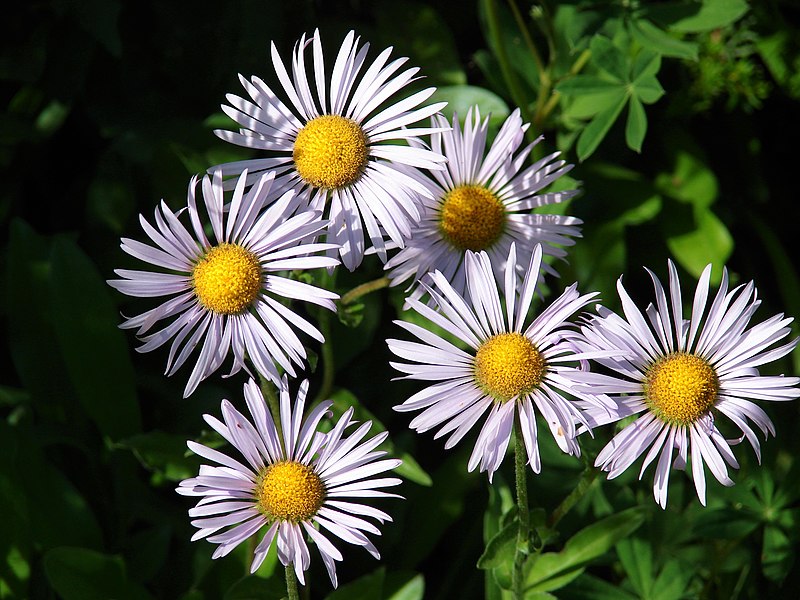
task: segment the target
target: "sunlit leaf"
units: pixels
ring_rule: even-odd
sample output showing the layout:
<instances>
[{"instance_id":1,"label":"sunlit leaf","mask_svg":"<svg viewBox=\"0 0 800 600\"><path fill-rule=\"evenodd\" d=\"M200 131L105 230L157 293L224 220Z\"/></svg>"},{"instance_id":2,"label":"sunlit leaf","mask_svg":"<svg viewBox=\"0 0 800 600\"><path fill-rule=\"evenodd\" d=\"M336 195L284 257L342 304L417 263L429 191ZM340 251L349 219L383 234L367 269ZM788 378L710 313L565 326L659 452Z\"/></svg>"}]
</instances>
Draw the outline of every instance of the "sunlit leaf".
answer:
<instances>
[{"instance_id":1,"label":"sunlit leaf","mask_svg":"<svg viewBox=\"0 0 800 600\"><path fill-rule=\"evenodd\" d=\"M626 142L629 148L637 152L641 152L642 145L647 129L647 118L643 107L638 98L634 95L630 99L628 106L628 115L626 127Z\"/></svg>"},{"instance_id":2,"label":"sunlit leaf","mask_svg":"<svg viewBox=\"0 0 800 600\"><path fill-rule=\"evenodd\" d=\"M639 19L630 23L629 30L633 38L645 47L666 56L693 60L697 60L698 54L698 44L694 42L690 42L678 39L659 28L649 21L644 19Z\"/></svg>"},{"instance_id":3,"label":"sunlit leaf","mask_svg":"<svg viewBox=\"0 0 800 600\"><path fill-rule=\"evenodd\" d=\"M564 549L557 553L549 552L538 556L526 578L526 589L537 591L550 591L560 588L579 576L588 562L603 555L617 543L635 531L644 521L644 512L640 507L628 509L596 522L582 529L566 542Z\"/></svg>"},{"instance_id":4,"label":"sunlit leaf","mask_svg":"<svg viewBox=\"0 0 800 600\"><path fill-rule=\"evenodd\" d=\"M605 136L620 114L628 99L625 91L621 89L615 103L607 109L596 115L592 121L585 128L578 139L577 146L577 153L580 160L582 161L589 157L597 148Z\"/></svg>"},{"instance_id":5,"label":"sunlit leaf","mask_svg":"<svg viewBox=\"0 0 800 600\"><path fill-rule=\"evenodd\" d=\"M673 256L693 277L699 277L707 264L712 263L719 266L726 264L734 245L734 241L726 226L710 209L696 209L689 230L679 233L672 233L670 224L664 224L667 228L667 244ZM721 275L721 269L717 268L712 273L712 280L716 283Z\"/></svg>"},{"instance_id":6,"label":"sunlit leaf","mask_svg":"<svg viewBox=\"0 0 800 600\"><path fill-rule=\"evenodd\" d=\"M612 41L605 37L600 35L596 35L592 38L590 46L592 53L592 62L607 73L621 82L628 81L629 65L627 58L620 49L614 45Z\"/></svg>"},{"instance_id":7,"label":"sunlit leaf","mask_svg":"<svg viewBox=\"0 0 800 600\"><path fill-rule=\"evenodd\" d=\"M448 120L452 120L453 112L457 113L462 122L467 112L473 105L477 105L483 117L491 115L491 122L498 125L511 113L504 100L491 91L480 87L468 85L459 85L457 86L443 86L438 88L428 102L436 102L445 101L449 103L442 111Z\"/></svg>"},{"instance_id":8,"label":"sunlit leaf","mask_svg":"<svg viewBox=\"0 0 800 600\"><path fill-rule=\"evenodd\" d=\"M703 0L702 2L682 3L659 3L644 7L646 14L671 30L683 33L697 33L712 30L730 25L746 14L749 9L748 3L744 0Z\"/></svg>"},{"instance_id":9,"label":"sunlit leaf","mask_svg":"<svg viewBox=\"0 0 800 600\"><path fill-rule=\"evenodd\" d=\"M478 568L483 569L491 569L501 565L501 564L513 562L516 549L516 539L519 528L519 522L513 521L508 524L489 540L483 553L479 558L477 564Z\"/></svg>"}]
</instances>

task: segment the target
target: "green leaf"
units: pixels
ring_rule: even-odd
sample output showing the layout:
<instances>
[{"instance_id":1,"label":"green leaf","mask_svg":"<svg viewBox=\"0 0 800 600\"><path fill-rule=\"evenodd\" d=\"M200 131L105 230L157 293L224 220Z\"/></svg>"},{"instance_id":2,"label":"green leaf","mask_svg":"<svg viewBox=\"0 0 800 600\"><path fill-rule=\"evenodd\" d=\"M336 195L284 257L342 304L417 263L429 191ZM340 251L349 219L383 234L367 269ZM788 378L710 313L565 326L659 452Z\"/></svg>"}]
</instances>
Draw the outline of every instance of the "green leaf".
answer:
<instances>
[{"instance_id":1,"label":"green leaf","mask_svg":"<svg viewBox=\"0 0 800 600\"><path fill-rule=\"evenodd\" d=\"M363 576L348 584L341 586L326 597L326 600L349 600L355 598L366 600L381 600L383 587L385 576L385 568L381 567L372 573Z\"/></svg>"},{"instance_id":2,"label":"green leaf","mask_svg":"<svg viewBox=\"0 0 800 600\"><path fill-rule=\"evenodd\" d=\"M705 537L717 539L729 539L734 540L743 539L751 533L760 525L755 515L745 510L736 510L732 508L720 508L715 510L708 510L701 513L694 523L694 533L699 537Z\"/></svg>"},{"instance_id":3,"label":"green leaf","mask_svg":"<svg viewBox=\"0 0 800 600\"><path fill-rule=\"evenodd\" d=\"M62 472L56 469L46 460L40 439L34 436L28 428L13 427L0 420L0 507L3 517L0 521L0 550L8 543L16 545L23 553L29 544L34 543L39 547L46 548L76 543L86 547L100 548L102 544L102 533L94 512L79 491Z\"/></svg>"},{"instance_id":4,"label":"green leaf","mask_svg":"<svg viewBox=\"0 0 800 600\"><path fill-rule=\"evenodd\" d=\"M730 256L734 244L732 236L726 227L710 209L694 209L693 223L689 224L689 229L679 233L675 233L675 227L686 227L679 219L671 219L664 223L665 232L668 247L675 258L691 275L698 279L707 264L724 265ZM716 283L721 275L721 269L715 269L712 275L712 280ZM672 211L673 217L677 217L677 211Z\"/></svg>"},{"instance_id":5,"label":"green leaf","mask_svg":"<svg viewBox=\"0 0 800 600\"><path fill-rule=\"evenodd\" d=\"M637 81L651 77L655 77L660 70L661 64L661 55L656 51L644 48L637 53L631 71L631 81L635 84Z\"/></svg>"},{"instance_id":6,"label":"green leaf","mask_svg":"<svg viewBox=\"0 0 800 600\"><path fill-rule=\"evenodd\" d=\"M652 600L681 600L687 596L687 588L694 575L695 571L694 566L677 560L669 560L661 571L653 584L652 595Z\"/></svg>"},{"instance_id":7,"label":"green leaf","mask_svg":"<svg viewBox=\"0 0 800 600\"><path fill-rule=\"evenodd\" d=\"M77 409L62 357L57 346L51 343L42 343L42 340L53 340L55 336L52 324L50 278L51 270L49 240L37 234L22 220L16 219L11 222L7 262L6 290L9 315L14 315L8 321L8 339L11 356L17 372L25 388L30 392L32 401L43 418L60 419L64 409Z\"/></svg>"},{"instance_id":8,"label":"green leaf","mask_svg":"<svg viewBox=\"0 0 800 600\"><path fill-rule=\"evenodd\" d=\"M425 580L422 574L410 571L387 572L383 587L383 597L387 600L421 600L424 598L425 586Z\"/></svg>"},{"instance_id":9,"label":"green leaf","mask_svg":"<svg viewBox=\"0 0 800 600\"><path fill-rule=\"evenodd\" d=\"M624 88L624 84L618 81L612 81L591 75L579 74L568 78L558 83L555 88L559 93L570 95L581 95L606 93Z\"/></svg>"},{"instance_id":10,"label":"green leaf","mask_svg":"<svg viewBox=\"0 0 800 600\"><path fill-rule=\"evenodd\" d=\"M649 597L653 582L653 563L652 550L649 542L636 537L632 537L619 542L616 547L617 554L631 584L639 595L643 598Z\"/></svg>"},{"instance_id":11,"label":"green leaf","mask_svg":"<svg viewBox=\"0 0 800 600\"><path fill-rule=\"evenodd\" d=\"M600 35L596 35L591 39L590 47L592 54L592 63L606 72L620 82L628 82L629 63L621 49L614 45L612 41L605 37Z\"/></svg>"},{"instance_id":12,"label":"green leaf","mask_svg":"<svg viewBox=\"0 0 800 600\"><path fill-rule=\"evenodd\" d=\"M601 520L581 530L566 542L563 550L557 553L546 553L538 556L526 578L526 588L535 591L551 591L561 587L580 575L588 562L601 556L634 531L644 522L645 514L641 507L633 507Z\"/></svg>"},{"instance_id":13,"label":"green leaf","mask_svg":"<svg viewBox=\"0 0 800 600\"><path fill-rule=\"evenodd\" d=\"M123 600L144 600L152 598L142 586L132 581L126 576L124 561L118 556L112 556L84 548L76 547L59 547L48 551L44 557L44 569L48 582L63 600L105 600L112 598Z\"/></svg>"},{"instance_id":14,"label":"green leaf","mask_svg":"<svg viewBox=\"0 0 800 600\"><path fill-rule=\"evenodd\" d=\"M634 94L630 99L628 106L628 116L626 126L626 142L629 148L637 152L641 152L642 145L647 129L647 118L642 104Z\"/></svg>"},{"instance_id":15,"label":"green leaf","mask_svg":"<svg viewBox=\"0 0 800 600\"><path fill-rule=\"evenodd\" d=\"M563 600L639 600L644 597L634 595L622 588L618 585L612 584L597 577L584 573L567 587L560 590L559 597Z\"/></svg>"},{"instance_id":16,"label":"green leaf","mask_svg":"<svg viewBox=\"0 0 800 600\"><path fill-rule=\"evenodd\" d=\"M513 520L504 527L490 539L484 551L478 560L477 567L481 569L492 569L503 564L509 564L513 562L516 549L516 539L519 528L519 524L517 520Z\"/></svg>"},{"instance_id":17,"label":"green leaf","mask_svg":"<svg viewBox=\"0 0 800 600\"><path fill-rule=\"evenodd\" d=\"M483 118L491 115L490 124L497 126L510 114L509 108L503 99L487 89L475 86L465 85L443 86L438 88L428 101L429 104L444 101L449 103L441 112L451 122L454 111L458 116L462 123L467 112L473 105L477 105Z\"/></svg>"},{"instance_id":18,"label":"green leaf","mask_svg":"<svg viewBox=\"0 0 800 600\"><path fill-rule=\"evenodd\" d=\"M663 3L644 7L647 15L659 22L670 30L682 33L698 33L712 30L730 25L746 14L749 10L748 3L744 0L704 0L700 2L694 2L690 4L676 3Z\"/></svg>"},{"instance_id":19,"label":"green leaf","mask_svg":"<svg viewBox=\"0 0 800 600\"><path fill-rule=\"evenodd\" d=\"M771 525L767 525L764 530L762 557L762 570L765 577L776 582L782 582L788 574L794 562L794 552L792 542L786 534L781 528Z\"/></svg>"},{"instance_id":20,"label":"green leaf","mask_svg":"<svg viewBox=\"0 0 800 600\"><path fill-rule=\"evenodd\" d=\"M130 450L146 468L162 473L167 480L174 481L179 481L196 475L202 460L191 452L187 457L186 440L184 436L157 431L151 431L126 438L115 444L118 448Z\"/></svg>"},{"instance_id":21,"label":"green leaf","mask_svg":"<svg viewBox=\"0 0 800 600\"><path fill-rule=\"evenodd\" d=\"M134 387L134 375L124 335L117 327L119 318L110 298L110 291L87 256L71 241L59 239L54 242L51 256L52 264L51 291L56 341L61 349L71 382L85 411L103 433L113 439L131 435L141 430L141 419Z\"/></svg>"},{"instance_id":22,"label":"green leaf","mask_svg":"<svg viewBox=\"0 0 800 600\"><path fill-rule=\"evenodd\" d=\"M640 19L629 23L629 31L632 37L644 47L665 56L693 60L698 60L698 44L677 39L645 19Z\"/></svg>"},{"instance_id":23,"label":"green leaf","mask_svg":"<svg viewBox=\"0 0 800 600\"><path fill-rule=\"evenodd\" d=\"M678 150L675 157L675 165L672 173L660 173L655 180L656 188L664 194L681 202L689 204L701 209L709 208L716 200L718 193L718 184L716 176L704 162L693 154L684 150Z\"/></svg>"},{"instance_id":24,"label":"green leaf","mask_svg":"<svg viewBox=\"0 0 800 600\"><path fill-rule=\"evenodd\" d=\"M577 146L577 153L580 160L582 161L589 157L596 149L620 114L628 99L624 90L620 89L619 94L614 104L594 117L590 123L585 128L578 139Z\"/></svg>"},{"instance_id":25,"label":"green leaf","mask_svg":"<svg viewBox=\"0 0 800 600\"><path fill-rule=\"evenodd\" d=\"M413 456L407 452L400 452L398 458L402 460L402 464L394 469L395 473L408 480L422 486L429 487L432 485L432 478L419 464Z\"/></svg>"},{"instance_id":26,"label":"green leaf","mask_svg":"<svg viewBox=\"0 0 800 600\"><path fill-rule=\"evenodd\" d=\"M655 76L645 75L636 80L632 85L633 92L644 104L652 104L659 100L664 95L665 91Z\"/></svg>"}]
</instances>

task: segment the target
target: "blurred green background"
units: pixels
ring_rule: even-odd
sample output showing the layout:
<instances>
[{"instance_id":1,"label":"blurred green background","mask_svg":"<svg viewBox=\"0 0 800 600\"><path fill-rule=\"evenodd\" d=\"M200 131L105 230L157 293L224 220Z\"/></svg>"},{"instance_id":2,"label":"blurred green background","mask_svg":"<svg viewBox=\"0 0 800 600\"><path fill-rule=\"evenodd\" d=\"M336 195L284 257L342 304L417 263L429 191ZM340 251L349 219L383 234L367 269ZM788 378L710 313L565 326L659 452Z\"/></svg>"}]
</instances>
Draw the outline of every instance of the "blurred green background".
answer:
<instances>
[{"instance_id":1,"label":"blurred green background","mask_svg":"<svg viewBox=\"0 0 800 600\"><path fill-rule=\"evenodd\" d=\"M584 192L564 210L585 220L583 235L551 288L578 281L582 290L599 290L607 306L616 307L615 281L621 274L635 297L650 301L645 265L664 276L668 256L680 265L686 292L706 263L727 264L735 282L756 280L763 303L758 319L780 312L800 316L797 241L799 217L795 142L800 136L800 7L791 2L495 2L327 1L195 3L44 0L5 8L0 28L0 157L5 183L0 190L0 263L0 598L280 598L283 584L274 557L248 578L246 548L213 563L211 543L190 543L189 500L173 493L177 482L196 473L199 462L185 451L186 439L211 439L200 415L218 413L221 397L240 403L242 378L212 377L189 399L181 398L187 370L164 378L165 353L136 354L133 336L116 328L122 319L153 305L119 296L105 284L116 268L137 266L119 248L120 236L143 239L137 215L149 218L162 197L175 209L183 204L190 176L216 164L252 155L218 140L211 130L231 126L218 108L227 93L241 94L237 73L276 83L268 55L273 39L285 60L300 35L320 28L329 63L347 31L353 29L377 51L391 44L426 76L417 86L434 85L460 114L475 101L496 127L516 105L546 139L540 151L559 149L576 166L563 186L580 186ZM599 519L636 506L636 531L621 541L611 536L582 561L540 583L532 598L789 598L800 585L800 567L795 566L800 520L800 422L797 403L765 407L776 423L778 438L765 444L762 468L748 447L737 448L742 467L729 491L710 481L709 508L700 508L688 478L675 472L667 511L654 507L649 472L639 484L633 471L612 482L597 480L547 543L563 552L564 540ZM376 543L384 558L379 564L358 548L342 548L341 589L330 598L502 598L500 573L474 567L508 507L509 490L501 472L493 486L464 468L474 434L449 453L432 436L409 433L407 417L390 410L419 387L394 381L384 338L402 335L395 325L403 290L374 293L331 328L337 411L351 404L392 432L392 452L405 458L403 501L384 501L380 507L396 517ZM529 482L533 505L551 512L580 479L582 463L563 456L543 437L543 473ZM335 284L341 293L382 273L374 257L354 274L339 273ZM309 597L327 597L331 586L313 549ZM800 357L797 353L767 371L797 375ZM585 455L594 456L611 431L585 439ZM312 392L320 387L321 368L311 372Z\"/></svg>"}]
</instances>

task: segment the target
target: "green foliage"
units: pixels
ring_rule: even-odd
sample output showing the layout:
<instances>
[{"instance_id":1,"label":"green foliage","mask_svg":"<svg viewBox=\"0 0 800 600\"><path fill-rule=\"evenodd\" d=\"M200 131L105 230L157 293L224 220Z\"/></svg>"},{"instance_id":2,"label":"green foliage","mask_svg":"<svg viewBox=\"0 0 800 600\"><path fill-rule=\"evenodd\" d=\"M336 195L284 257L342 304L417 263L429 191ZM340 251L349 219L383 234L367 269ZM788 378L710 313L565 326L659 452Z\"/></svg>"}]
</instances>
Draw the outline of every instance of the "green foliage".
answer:
<instances>
[{"instance_id":1,"label":"green foliage","mask_svg":"<svg viewBox=\"0 0 800 600\"><path fill-rule=\"evenodd\" d=\"M371 44L369 58L388 45L420 70L412 88L438 87L430 102L447 101L446 118L475 106L490 119L490 140L515 107L529 123L528 142L544 134L529 163L556 151L574 167L569 185L583 192L559 210L582 219L582 236L554 266L561 276L545 280L551 296L577 280L581 292L599 291L604 305L615 309L619 277L637 298L651 293L643 265L663 275L667 258L676 261L687 291L709 262L715 284L727 264L734 285L755 279L763 305L757 314L800 315L800 274L794 242L799 212L792 141L797 139L800 92L800 23L789 4L725 0L634 2L411 1L258 3L251 0L180 10L169 2L44 2L7 8L0 68L6 101L0 111L0 164L7 175L0 199L0 330L2 334L0 393L0 598L241 600L285 597L284 573L275 546L258 572L249 574L251 548L243 544L222 560L212 560L213 545L191 540L190 500L173 492L177 482L195 475L203 462L186 448L186 439L230 449L201 417L218 416L222 397L243 410L243 375L209 378L190 399L181 398L188 367L168 379L163 373L165 353L136 354L134 334L118 329L122 315L138 314L146 304L125 299L105 284L117 268L140 268L119 249L119 237L142 238L138 214L149 218L161 197L175 209L182 205L189 177L215 164L251 158L255 152L218 141L211 130L236 128L219 107L227 93L242 94L235 74L259 75L279 94L281 84L270 74L269 41L284 55L302 33L322 29L330 71L337 43L350 28ZM357 420L374 422L370 435L390 431L380 450L402 459L400 496L380 507L394 518L372 539L383 557L379 563L360 548L338 541L340 588L333 591L316 548L311 545L309 598L471 599L509 600L515 557L524 554L524 598L596 599L787 598L800 586L797 556L800 540L800 420L794 403L764 407L776 425L776 438L763 442L760 460L745 443L734 449L740 468L730 470L736 486L725 489L707 472L708 507L696 500L691 476L673 470L667 511L654 507L651 469L638 479L639 462L615 480L578 481L614 431L603 429L581 437L582 461L562 455L540 422L543 473L529 476L531 536L520 544L510 456L491 482L466 468L475 433L447 451L440 439L408 432L409 415L392 410L419 388L396 378L384 340L402 335L393 318L431 325L403 307L403 286L362 295L333 316L311 310L303 316L325 328L326 348L309 341L310 402L330 396L335 417L353 406ZM371 256L357 273L313 274L314 282L342 294L384 275L378 259ZM800 371L800 351L763 370L795 377ZM564 498L580 485L581 499L554 519Z\"/></svg>"}]
</instances>

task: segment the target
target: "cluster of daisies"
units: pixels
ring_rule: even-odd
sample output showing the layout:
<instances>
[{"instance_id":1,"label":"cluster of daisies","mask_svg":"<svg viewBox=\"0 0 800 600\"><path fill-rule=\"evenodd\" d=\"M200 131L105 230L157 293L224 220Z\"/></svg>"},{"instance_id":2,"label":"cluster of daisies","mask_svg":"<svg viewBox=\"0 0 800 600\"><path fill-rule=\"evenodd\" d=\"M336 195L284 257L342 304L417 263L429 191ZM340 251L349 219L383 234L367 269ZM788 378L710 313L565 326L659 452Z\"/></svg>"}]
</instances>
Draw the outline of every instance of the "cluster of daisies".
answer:
<instances>
[{"instance_id":1,"label":"cluster of daisies","mask_svg":"<svg viewBox=\"0 0 800 600\"><path fill-rule=\"evenodd\" d=\"M790 334L790 319L779 315L753 326L748 325L759 303L752 283L729 290L727 274L709 307L710 266L702 273L687 320L676 268L669 262L669 293L652 272L656 301L641 312L618 281L622 316L597 304L594 314L577 315L597 298L571 286L533 317L532 306L539 284L580 234L578 218L532 211L570 199L576 191L543 192L571 168L555 153L528 164L535 143L524 145L527 126L514 110L487 149L488 120L475 108L449 122L439 113L444 103L425 104L434 88L403 95L418 73L386 49L369 63L369 45L348 33L329 71L317 31L295 45L289 71L272 44L272 61L281 88L276 93L260 78L240 79L248 98L229 95L224 110L241 128L216 134L234 144L263 151L265 157L217 166L190 181L186 205L175 211L162 202L151 221L140 219L151 244L123 238L121 249L158 270L118 270L111 286L130 296L165 298L159 306L124 321L122 327L136 330L142 353L169 344L166 372L170 376L195 355L184 396L228 362L231 375L243 370L251 376L243 391L249 417L224 400L221 420L205 414L206 422L240 453L243 461L191 441L190 449L212 463L179 486L178 493L201 498L190 512L196 535L217 545L215 559L261 531L251 566L255 572L275 542L281 563L293 566L301 583L309 564L308 539L317 546L334 586L341 553L325 533L380 555L367 536L391 517L362 499L395 496L383 490L401 483L396 477L375 477L400 465L377 449L387 434L365 439L372 423L356 424L351 409L328 427L330 401L319 403L304 417L308 381L302 381L292 407L288 383L308 358L300 334L325 343L318 328L291 308L297 300L335 311L337 294L302 281L296 275L310 269L358 268L367 252L381 258L391 284L407 286L406 306L446 332L446 338L411 322L396 321L415 341L388 339L398 372L429 384L395 409L420 412L409 425L420 433L436 427L450 448L483 421L467 468L486 471L490 480L502 462L515 428L534 472L541 470L537 428L545 424L563 452L580 455L579 434L636 415L599 454L595 464L615 478L644 454L642 471L657 458L654 496L665 507L670 469L684 469L691 453L692 477L701 502L705 502L705 466L724 485L732 485L727 468L739 466L730 447L746 437L759 456L757 430L775 434L772 422L752 400L790 400L800 396L797 377L761 376L757 367L791 353L798 339L775 346ZM743 433L741 439L726 439L715 424L721 414ZM279 410L272 414L262 392L265 386L278 390Z\"/></svg>"}]
</instances>

